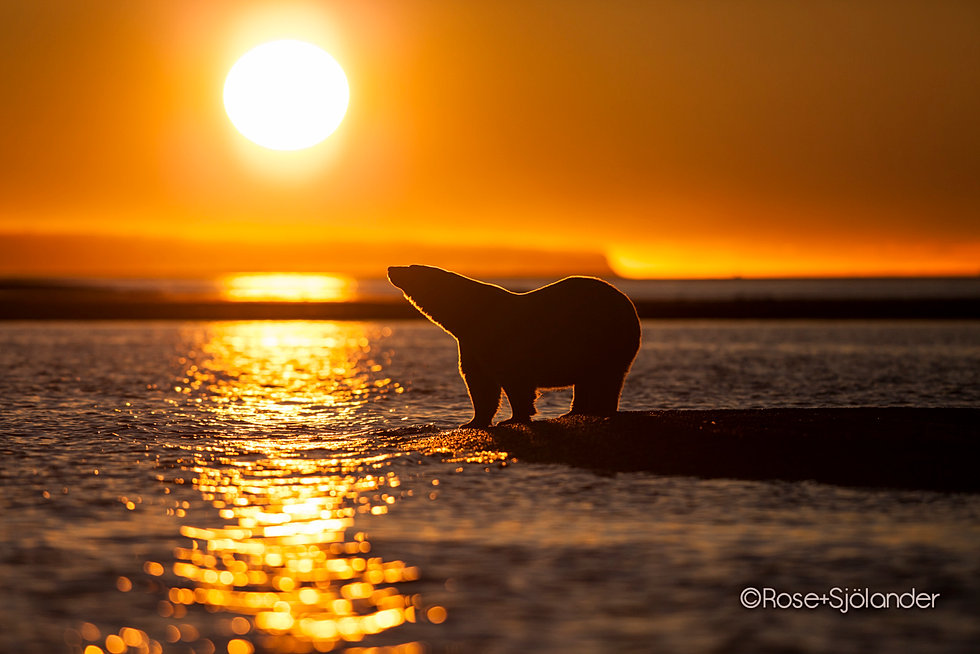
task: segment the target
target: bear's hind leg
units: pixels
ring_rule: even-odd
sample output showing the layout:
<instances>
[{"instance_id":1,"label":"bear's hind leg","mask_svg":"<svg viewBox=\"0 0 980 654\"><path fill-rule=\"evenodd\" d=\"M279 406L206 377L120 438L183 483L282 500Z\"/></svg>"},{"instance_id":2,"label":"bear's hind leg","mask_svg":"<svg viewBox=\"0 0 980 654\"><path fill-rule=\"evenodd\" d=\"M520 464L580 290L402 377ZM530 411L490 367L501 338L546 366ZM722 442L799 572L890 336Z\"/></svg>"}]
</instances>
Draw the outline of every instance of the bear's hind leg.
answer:
<instances>
[{"instance_id":1,"label":"bear's hind leg","mask_svg":"<svg viewBox=\"0 0 980 654\"><path fill-rule=\"evenodd\" d=\"M621 391L625 381L625 375L616 375L618 376L593 379L574 385L572 406L567 416L576 415L609 416L616 414Z\"/></svg>"},{"instance_id":2,"label":"bear's hind leg","mask_svg":"<svg viewBox=\"0 0 980 654\"><path fill-rule=\"evenodd\" d=\"M531 422L531 418L536 412L534 404L537 398L536 388L531 387L506 385L504 389L512 409L512 418L501 422L500 425L521 424L526 424Z\"/></svg>"}]
</instances>

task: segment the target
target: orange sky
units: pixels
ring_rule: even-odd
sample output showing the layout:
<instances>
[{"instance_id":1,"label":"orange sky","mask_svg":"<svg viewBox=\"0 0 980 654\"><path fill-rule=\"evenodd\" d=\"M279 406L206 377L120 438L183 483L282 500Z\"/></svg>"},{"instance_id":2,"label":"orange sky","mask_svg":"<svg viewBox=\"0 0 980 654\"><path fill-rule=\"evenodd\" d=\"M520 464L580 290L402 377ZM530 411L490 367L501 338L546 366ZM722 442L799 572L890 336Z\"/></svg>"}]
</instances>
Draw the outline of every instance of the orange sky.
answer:
<instances>
[{"instance_id":1,"label":"orange sky","mask_svg":"<svg viewBox=\"0 0 980 654\"><path fill-rule=\"evenodd\" d=\"M186 251L201 252L202 240L219 261L272 242L280 253L292 243L305 244L300 269L338 270L356 246L381 271L410 242L406 255L426 248L487 247L604 253L619 273L662 277L887 274L978 274L980 267L980 3L945 0L930 2L708 2L505 1L485 3L397 0L382 2L97 2L13 0L0 4L0 121L0 274L87 273L95 269L84 245L65 247L65 234L160 239L159 258L146 272L170 274L165 263L176 239L193 241ZM312 150L280 154L254 146L237 133L224 115L221 94L224 77L236 58L256 44L280 38L307 39L328 51L345 67L352 91L348 115L336 133ZM36 239L54 234L51 265L3 255L27 234ZM102 258L103 272L140 273ZM264 270L264 263L240 258L226 265Z\"/></svg>"}]
</instances>

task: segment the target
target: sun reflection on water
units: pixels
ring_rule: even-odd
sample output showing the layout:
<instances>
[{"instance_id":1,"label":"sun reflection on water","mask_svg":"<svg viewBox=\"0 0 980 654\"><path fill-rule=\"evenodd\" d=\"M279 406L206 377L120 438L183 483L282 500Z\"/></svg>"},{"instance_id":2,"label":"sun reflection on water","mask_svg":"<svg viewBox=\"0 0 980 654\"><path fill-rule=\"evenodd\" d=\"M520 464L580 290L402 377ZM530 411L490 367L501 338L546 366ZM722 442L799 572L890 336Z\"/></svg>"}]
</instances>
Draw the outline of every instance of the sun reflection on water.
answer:
<instances>
[{"instance_id":1,"label":"sun reflection on water","mask_svg":"<svg viewBox=\"0 0 980 654\"><path fill-rule=\"evenodd\" d=\"M223 460L224 466L194 467L194 485L227 523L223 526L182 526L181 534L190 539L189 546L176 549L173 573L191 582L189 587L169 589L168 600L173 606L196 604L238 614L248 620L230 625L241 633L256 633L265 648L281 651L301 651L301 647L282 647L290 641L312 644L317 651L329 651L340 641L353 641L414 620L420 598L398 591L398 583L416 580L419 571L401 561L387 561L370 555L371 547L364 532L350 533L357 511L383 514L396 497L391 491L400 485L395 473L368 474L359 469L365 462L349 462L341 467L331 460L261 460L255 461Z\"/></svg>"},{"instance_id":2,"label":"sun reflection on water","mask_svg":"<svg viewBox=\"0 0 980 654\"><path fill-rule=\"evenodd\" d=\"M377 335L360 323L269 322L219 323L211 328L205 341L199 344L191 356L180 358L185 372L175 380L174 390L190 403L205 404L219 419L253 427L301 421L299 427L326 426L342 431L346 425L345 418L367 402L389 393L401 393L405 388L383 374L386 362L385 353L372 351L372 336L387 334L386 328L377 328Z\"/></svg>"},{"instance_id":3,"label":"sun reflection on water","mask_svg":"<svg viewBox=\"0 0 980 654\"><path fill-rule=\"evenodd\" d=\"M431 609L405 587L420 576L415 566L373 555L369 538L353 524L358 514L384 515L402 494L400 478L389 468L394 455L364 447L363 438L342 433L345 413L404 389L384 375L385 356L371 350L376 335L360 324L286 322L209 324L205 336L190 344L174 386L171 404L194 413L215 437L173 444L182 462L156 476L160 484L189 484L200 494L200 501L173 505L167 513L181 519L180 534L184 539L169 563L146 561L143 572L159 580L157 612L166 623L158 639L130 626L106 637L90 623L87 654L102 652L227 651L324 652L412 622L425 621ZM421 651L415 642L387 648L393 652Z\"/></svg>"}]
</instances>

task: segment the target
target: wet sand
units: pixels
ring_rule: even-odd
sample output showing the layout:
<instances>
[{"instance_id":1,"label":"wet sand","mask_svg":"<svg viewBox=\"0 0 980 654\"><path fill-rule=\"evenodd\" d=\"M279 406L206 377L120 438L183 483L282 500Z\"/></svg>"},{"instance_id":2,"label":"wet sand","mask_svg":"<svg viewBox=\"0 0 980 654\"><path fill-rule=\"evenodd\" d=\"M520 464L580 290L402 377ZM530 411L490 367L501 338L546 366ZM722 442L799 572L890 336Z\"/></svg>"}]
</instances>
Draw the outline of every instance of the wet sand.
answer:
<instances>
[{"instance_id":1,"label":"wet sand","mask_svg":"<svg viewBox=\"0 0 980 654\"><path fill-rule=\"evenodd\" d=\"M455 429L422 438L421 449L431 453L468 454L481 451L506 451L509 455L528 462L559 463L600 471L621 472L644 471L668 475L759 480L815 481L850 486L966 492L980 492L980 409L847 408L835 409L694 410L623 412L612 418L562 417L520 426L495 426L488 431Z\"/></svg>"}]
</instances>

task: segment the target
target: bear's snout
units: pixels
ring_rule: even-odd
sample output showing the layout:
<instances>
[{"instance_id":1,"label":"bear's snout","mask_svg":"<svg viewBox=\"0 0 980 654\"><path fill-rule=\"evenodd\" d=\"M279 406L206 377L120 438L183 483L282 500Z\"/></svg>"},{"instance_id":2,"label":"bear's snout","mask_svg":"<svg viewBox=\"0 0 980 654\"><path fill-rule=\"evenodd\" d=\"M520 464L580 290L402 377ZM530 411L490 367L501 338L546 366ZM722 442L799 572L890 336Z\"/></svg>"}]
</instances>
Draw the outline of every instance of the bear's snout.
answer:
<instances>
[{"instance_id":1,"label":"bear's snout","mask_svg":"<svg viewBox=\"0 0 980 654\"><path fill-rule=\"evenodd\" d=\"M401 283L403 279L402 274L409 268L406 266L391 266L387 268L388 280L394 285L399 288L402 288Z\"/></svg>"}]
</instances>

